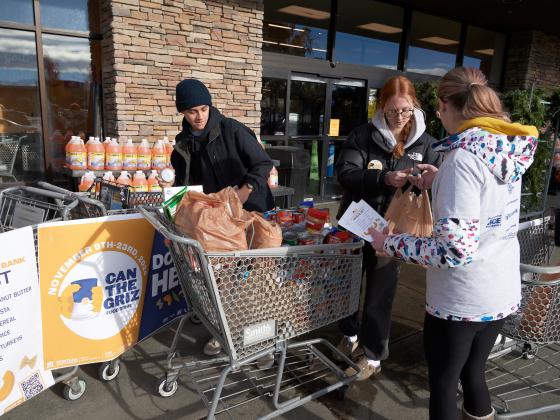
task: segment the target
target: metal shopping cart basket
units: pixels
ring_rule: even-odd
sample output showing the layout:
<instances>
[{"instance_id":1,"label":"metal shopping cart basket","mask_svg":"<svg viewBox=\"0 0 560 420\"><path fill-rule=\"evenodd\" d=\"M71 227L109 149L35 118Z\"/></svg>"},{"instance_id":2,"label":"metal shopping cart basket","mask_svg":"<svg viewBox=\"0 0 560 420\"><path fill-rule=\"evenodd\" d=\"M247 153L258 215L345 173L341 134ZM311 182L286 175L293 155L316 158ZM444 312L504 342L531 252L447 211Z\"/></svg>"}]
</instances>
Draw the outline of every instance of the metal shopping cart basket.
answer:
<instances>
[{"instance_id":1,"label":"metal shopping cart basket","mask_svg":"<svg viewBox=\"0 0 560 420\"><path fill-rule=\"evenodd\" d=\"M554 246L550 218L546 217L520 224L518 235L520 251L522 282L522 298L520 308L506 319L500 342L495 345L487 363L486 380L492 399L492 403L497 412L496 419L513 419L560 409L560 279L545 281L544 274L560 273L560 267L548 267L542 265L549 263Z\"/></svg>"},{"instance_id":2,"label":"metal shopping cart basket","mask_svg":"<svg viewBox=\"0 0 560 420\"><path fill-rule=\"evenodd\" d=\"M362 256L340 254L339 249L361 248L364 243L312 246L287 247L236 252L204 252L199 243L191 239L167 220L159 210L140 206L139 211L153 226L167 238L182 288L189 305L225 350L228 357L209 361L199 361L189 357L183 358L176 349L178 337L174 340L168 359L169 369L166 376L159 381L157 388L160 395L166 397L173 395L178 387L177 380L180 368L185 370L209 411L207 418L214 419L219 413L233 418L237 408L246 403L262 397L271 397L275 410L259 419L272 418L299 406L328 392L339 389L339 396L344 397L349 383L360 376L361 370L325 339L316 339L290 344L290 339L336 321L358 310ZM316 348L320 343L336 354L359 373L349 377ZM313 386L315 390L321 384L326 385L304 397L296 397L280 403L286 392L295 388ZM274 355L278 364L270 369L259 369L256 362L260 357ZM172 365L172 358L179 359L179 365Z\"/></svg>"},{"instance_id":3,"label":"metal shopping cart basket","mask_svg":"<svg viewBox=\"0 0 560 420\"><path fill-rule=\"evenodd\" d=\"M0 192L0 233L32 225L36 257L38 265L38 234L37 225L50 222L65 220L70 220L71 213L78 205L77 198L68 202L68 196L54 192L31 187L20 186L6 189ZM80 398L85 392L87 386L85 380L77 376L78 366L74 366L69 372L54 377L54 383L62 382L65 386L63 393L67 400L74 401ZM60 204L52 204L53 200L58 200ZM39 276L39 268L37 264L37 271Z\"/></svg>"}]
</instances>

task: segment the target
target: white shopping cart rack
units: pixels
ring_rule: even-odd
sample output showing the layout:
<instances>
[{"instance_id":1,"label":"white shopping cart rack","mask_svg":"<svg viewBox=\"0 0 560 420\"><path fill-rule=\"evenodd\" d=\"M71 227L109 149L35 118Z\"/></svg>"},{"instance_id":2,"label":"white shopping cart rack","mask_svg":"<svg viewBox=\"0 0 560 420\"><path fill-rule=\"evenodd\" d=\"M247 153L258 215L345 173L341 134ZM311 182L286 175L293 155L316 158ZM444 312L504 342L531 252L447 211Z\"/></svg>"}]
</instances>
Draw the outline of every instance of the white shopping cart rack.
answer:
<instances>
[{"instance_id":1,"label":"white shopping cart rack","mask_svg":"<svg viewBox=\"0 0 560 420\"><path fill-rule=\"evenodd\" d=\"M520 224L518 235L520 248L522 283L522 300L519 310L507 318L502 334L501 342L495 345L487 363L486 380L492 399L492 403L497 412L496 419L524 418L530 415L560 410L560 280L542 281L542 275L560 273L560 267L550 267L542 265L549 263L554 245L550 217L545 217Z\"/></svg>"},{"instance_id":2,"label":"white shopping cart rack","mask_svg":"<svg viewBox=\"0 0 560 420\"><path fill-rule=\"evenodd\" d=\"M198 242L189 238L164 217L160 210L141 206L138 211L169 241L169 246L187 303L225 350L228 357L206 361L198 361L191 357L182 357L177 350L177 334L169 354L167 375L159 381L157 388L159 394L164 397L172 396L178 388L177 380L181 369L185 370L208 409L208 420L220 415L231 418L247 410L242 405L260 398L269 398L275 409L259 419L272 418L331 391L339 390L339 396L343 398L350 382L358 378L362 371L326 340L318 339L292 343L291 339L346 317L358 309L361 278L362 254L340 254L340 250L360 249L365 243L287 247L236 252L205 252ZM316 347L319 343L334 352L359 373L349 377ZM314 391L309 395L286 400L285 393L291 389L312 386ZM276 359L276 365L269 369L259 369L257 359L271 355ZM180 361L175 365L171 364L173 359Z\"/></svg>"}]
</instances>

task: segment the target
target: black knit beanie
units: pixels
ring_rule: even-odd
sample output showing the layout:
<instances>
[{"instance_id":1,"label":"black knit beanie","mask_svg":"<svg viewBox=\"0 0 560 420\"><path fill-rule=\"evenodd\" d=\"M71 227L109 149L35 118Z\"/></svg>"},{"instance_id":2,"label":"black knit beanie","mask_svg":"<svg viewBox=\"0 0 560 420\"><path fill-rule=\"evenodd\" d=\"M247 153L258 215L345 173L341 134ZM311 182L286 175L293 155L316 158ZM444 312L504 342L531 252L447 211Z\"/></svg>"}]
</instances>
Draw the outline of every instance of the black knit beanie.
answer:
<instances>
[{"instance_id":1,"label":"black knit beanie","mask_svg":"<svg viewBox=\"0 0 560 420\"><path fill-rule=\"evenodd\" d=\"M202 105L212 105L212 98L206 86L201 82L195 79L185 79L176 86L176 105L178 112L193 108Z\"/></svg>"}]
</instances>

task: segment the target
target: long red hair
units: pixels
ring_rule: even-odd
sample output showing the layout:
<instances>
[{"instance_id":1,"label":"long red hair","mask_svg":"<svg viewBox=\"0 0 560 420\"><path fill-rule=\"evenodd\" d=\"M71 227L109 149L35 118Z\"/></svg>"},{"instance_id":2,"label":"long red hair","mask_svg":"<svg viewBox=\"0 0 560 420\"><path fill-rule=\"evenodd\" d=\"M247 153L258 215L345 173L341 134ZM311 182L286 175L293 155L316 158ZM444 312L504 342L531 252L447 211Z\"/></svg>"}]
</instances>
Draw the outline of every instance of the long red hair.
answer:
<instances>
[{"instance_id":1,"label":"long red hair","mask_svg":"<svg viewBox=\"0 0 560 420\"><path fill-rule=\"evenodd\" d=\"M421 108L420 104L417 98L415 89L411 81L405 77L401 76L388 80L381 89L377 103L378 109L382 109L384 113L389 110L384 109L391 98L398 96L404 97L416 108ZM405 125L401 133L401 140L390 152L394 154L397 159L401 158L404 154L404 147L412 128L413 115L409 121Z\"/></svg>"}]
</instances>

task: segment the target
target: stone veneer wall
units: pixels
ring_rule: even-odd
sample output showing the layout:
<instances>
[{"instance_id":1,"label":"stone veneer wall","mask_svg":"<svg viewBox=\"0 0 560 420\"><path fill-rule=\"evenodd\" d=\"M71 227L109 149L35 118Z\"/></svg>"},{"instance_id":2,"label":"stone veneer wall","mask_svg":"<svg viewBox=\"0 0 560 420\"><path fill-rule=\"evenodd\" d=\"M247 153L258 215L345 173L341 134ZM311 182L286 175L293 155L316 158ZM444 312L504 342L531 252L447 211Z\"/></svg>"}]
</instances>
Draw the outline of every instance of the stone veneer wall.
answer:
<instances>
[{"instance_id":1,"label":"stone veneer wall","mask_svg":"<svg viewBox=\"0 0 560 420\"><path fill-rule=\"evenodd\" d=\"M533 81L536 88L551 89L556 89L560 88L560 38L555 36L545 34L535 30L513 33L511 37L504 83L504 91L516 89L529 89Z\"/></svg>"},{"instance_id":2,"label":"stone veneer wall","mask_svg":"<svg viewBox=\"0 0 560 420\"><path fill-rule=\"evenodd\" d=\"M227 116L232 117L254 129L258 134L262 80L262 36L263 0L248 1L244 0L185 1L161 0L146 1L138 0L102 0L103 65L106 135L123 140L130 138L136 142L145 137L152 143L165 135L171 139L180 131L182 115L178 114L175 105L175 86L184 78L195 78L205 83L213 97L213 104Z\"/></svg>"}]
</instances>

